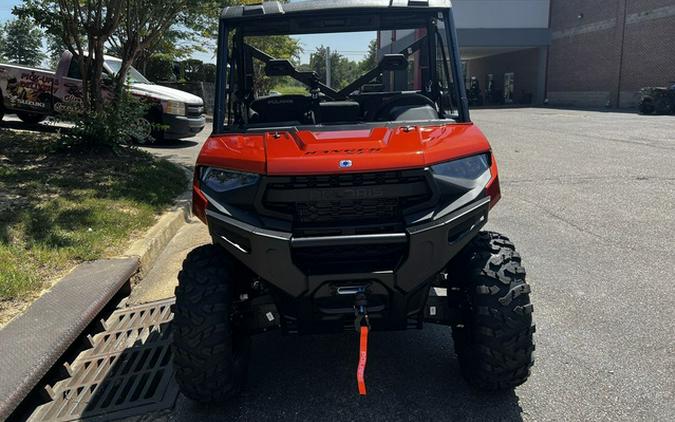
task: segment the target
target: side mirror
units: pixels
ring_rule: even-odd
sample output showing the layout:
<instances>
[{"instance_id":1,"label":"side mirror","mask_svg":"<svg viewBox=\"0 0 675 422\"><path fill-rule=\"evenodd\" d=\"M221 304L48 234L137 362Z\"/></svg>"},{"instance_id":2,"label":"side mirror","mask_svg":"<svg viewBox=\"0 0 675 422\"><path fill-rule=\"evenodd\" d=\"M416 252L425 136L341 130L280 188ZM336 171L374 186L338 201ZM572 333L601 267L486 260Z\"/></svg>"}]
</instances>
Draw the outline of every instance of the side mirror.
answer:
<instances>
[{"instance_id":1,"label":"side mirror","mask_svg":"<svg viewBox=\"0 0 675 422\"><path fill-rule=\"evenodd\" d=\"M406 58L403 54L385 54L380 63L380 68L385 71L399 71L406 70L408 66L408 62Z\"/></svg>"}]
</instances>

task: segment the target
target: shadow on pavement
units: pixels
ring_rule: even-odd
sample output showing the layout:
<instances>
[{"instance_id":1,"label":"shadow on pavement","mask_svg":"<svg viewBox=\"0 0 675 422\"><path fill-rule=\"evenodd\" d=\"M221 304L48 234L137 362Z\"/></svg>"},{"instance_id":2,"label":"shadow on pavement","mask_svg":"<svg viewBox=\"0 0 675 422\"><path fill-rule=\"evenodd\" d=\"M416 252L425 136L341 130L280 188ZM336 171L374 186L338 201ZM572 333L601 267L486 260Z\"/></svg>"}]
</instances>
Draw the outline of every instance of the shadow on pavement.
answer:
<instances>
[{"instance_id":1,"label":"shadow on pavement","mask_svg":"<svg viewBox=\"0 0 675 422\"><path fill-rule=\"evenodd\" d=\"M190 148L195 146L199 144L198 142L190 140L163 140L165 141L160 141L150 144L139 144L139 146L150 149L181 149Z\"/></svg>"},{"instance_id":2,"label":"shadow on pavement","mask_svg":"<svg viewBox=\"0 0 675 422\"><path fill-rule=\"evenodd\" d=\"M77 417L99 417L107 420L130 417L134 420L209 421L278 421L282 420L321 421L398 421L402 420L425 421L473 420L480 421L522 421L522 412L517 395L513 392L496 394L480 393L469 388L460 375L449 328L429 325L422 331L392 332L374 332L370 338L366 379L368 394L365 398L358 395L355 377L358 354L358 339L356 333L323 336L283 337L279 331L254 337L248 383L239 398L221 405L206 405L195 403L178 394L171 364L171 299L116 310L104 324L105 330L92 338L92 348L83 352L71 365L71 377L54 385L53 392L54 401L39 409L35 420L58 412Z\"/></svg>"},{"instance_id":3,"label":"shadow on pavement","mask_svg":"<svg viewBox=\"0 0 675 422\"><path fill-rule=\"evenodd\" d=\"M276 332L254 338L253 352L247 385L239 400L223 406L200 405L180 396L170 420L191 422L195 420L329 420L333 421L350 420L386 421L401 420L495 420L518 421L522 420L518 397L514 392L495 394L481 393L471 390L460 376L449 329L427 325L424 331L372 333L369 343L369 355L366 377L368 397L359 397L355 378L358 342L356 334L333 336L285 337Z\"/></svg>"}]
</instances>

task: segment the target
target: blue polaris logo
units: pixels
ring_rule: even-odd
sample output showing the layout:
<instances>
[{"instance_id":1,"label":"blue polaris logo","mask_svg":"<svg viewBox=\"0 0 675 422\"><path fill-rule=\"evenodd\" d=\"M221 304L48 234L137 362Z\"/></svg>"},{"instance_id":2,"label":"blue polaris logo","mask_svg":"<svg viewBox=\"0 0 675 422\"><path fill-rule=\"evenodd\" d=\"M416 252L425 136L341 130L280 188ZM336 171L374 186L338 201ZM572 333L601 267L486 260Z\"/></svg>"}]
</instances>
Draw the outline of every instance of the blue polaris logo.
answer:
<instances>
[{"instance_id":1,"label":"blue polaris logo","mask_svg":"<svg viewBox=\"0 0 675 422\"><path fill-rule=\"evenodd\" d=\"M353 164L351 160L341 160L339 163L339 167L342 168L347 168L352 167Z\"/></svg>"}]
</instances>

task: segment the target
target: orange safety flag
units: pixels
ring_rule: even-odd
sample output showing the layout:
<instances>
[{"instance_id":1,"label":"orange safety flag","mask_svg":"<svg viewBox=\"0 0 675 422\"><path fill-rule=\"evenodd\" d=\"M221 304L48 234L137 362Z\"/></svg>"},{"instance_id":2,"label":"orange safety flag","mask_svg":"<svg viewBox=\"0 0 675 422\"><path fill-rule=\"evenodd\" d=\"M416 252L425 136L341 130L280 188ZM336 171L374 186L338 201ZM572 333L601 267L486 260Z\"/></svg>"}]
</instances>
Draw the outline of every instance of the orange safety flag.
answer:
<instances>
[{"instance_id":1,"label":"orange safety flag","mask_svg":"<svg viewBox=\"0 0 675 422\"><path fill-rule=\"evenodd\" d=\"M359 361L357 371L357 378L359 393L360 395L365 396L366 394L366 389L364 376L366 367L367 359L368 328L367 326L361 326L360 329L360 346Z\"/></svg>"}]
</instances>

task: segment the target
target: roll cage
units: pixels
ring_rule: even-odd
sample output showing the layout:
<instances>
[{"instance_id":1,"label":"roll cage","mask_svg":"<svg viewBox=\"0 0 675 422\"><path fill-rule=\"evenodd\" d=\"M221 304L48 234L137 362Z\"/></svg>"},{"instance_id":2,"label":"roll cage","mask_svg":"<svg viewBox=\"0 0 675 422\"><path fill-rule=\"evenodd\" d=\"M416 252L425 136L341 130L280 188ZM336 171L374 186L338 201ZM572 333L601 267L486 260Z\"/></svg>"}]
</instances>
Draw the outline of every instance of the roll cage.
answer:
<instances>
[{"instance_id":1,"label":"roll cage","mask_svg":"<svg viewBox=\"0 0 675 422\"><path fill-rule=\"evenodd\" d=\"M427 47L428 73L423 89L416 93L436 103L440 121L447 118L443 104L454 104L457 114L452 121L461 122L470 122L469 112L452 15L448 0L411 1L415 6L400 6L405 0L391 0L344 1L342 5L335 6L335 1L316 0L282 5L277 2L268 2L261 5L230 7L225 9L220 22L218 44L218 63L214 117L214 133L248 130L251 106L256 99L253 90L253 58L264 63L267 76L287 76L309 87L311 102L310 112L317 115L319 103L330 101L349 101L365 85L372 81L388 69L387 56L400 56L405 59ZM334 89L321 82L316 72L299 70L286 60L280 60L245 42L245 37L271 35L296 35L317 33L397 30L424 28L427 33L394 54L384 55L376 67L366 72L340 90ZM439 73L446 77L449 86L442 87L439 82ZM442 63L440 70L431 60L440 54ZM408 95L413 93L400 91L388 94ZM316 125L320 123L312 117L310 124ZM445 24L440 28L436 23L441 19ZM444 46L443 35L445 35L448 45ZM437 41L442 46L438 52Z\"/></svg>"}]
</instances>

